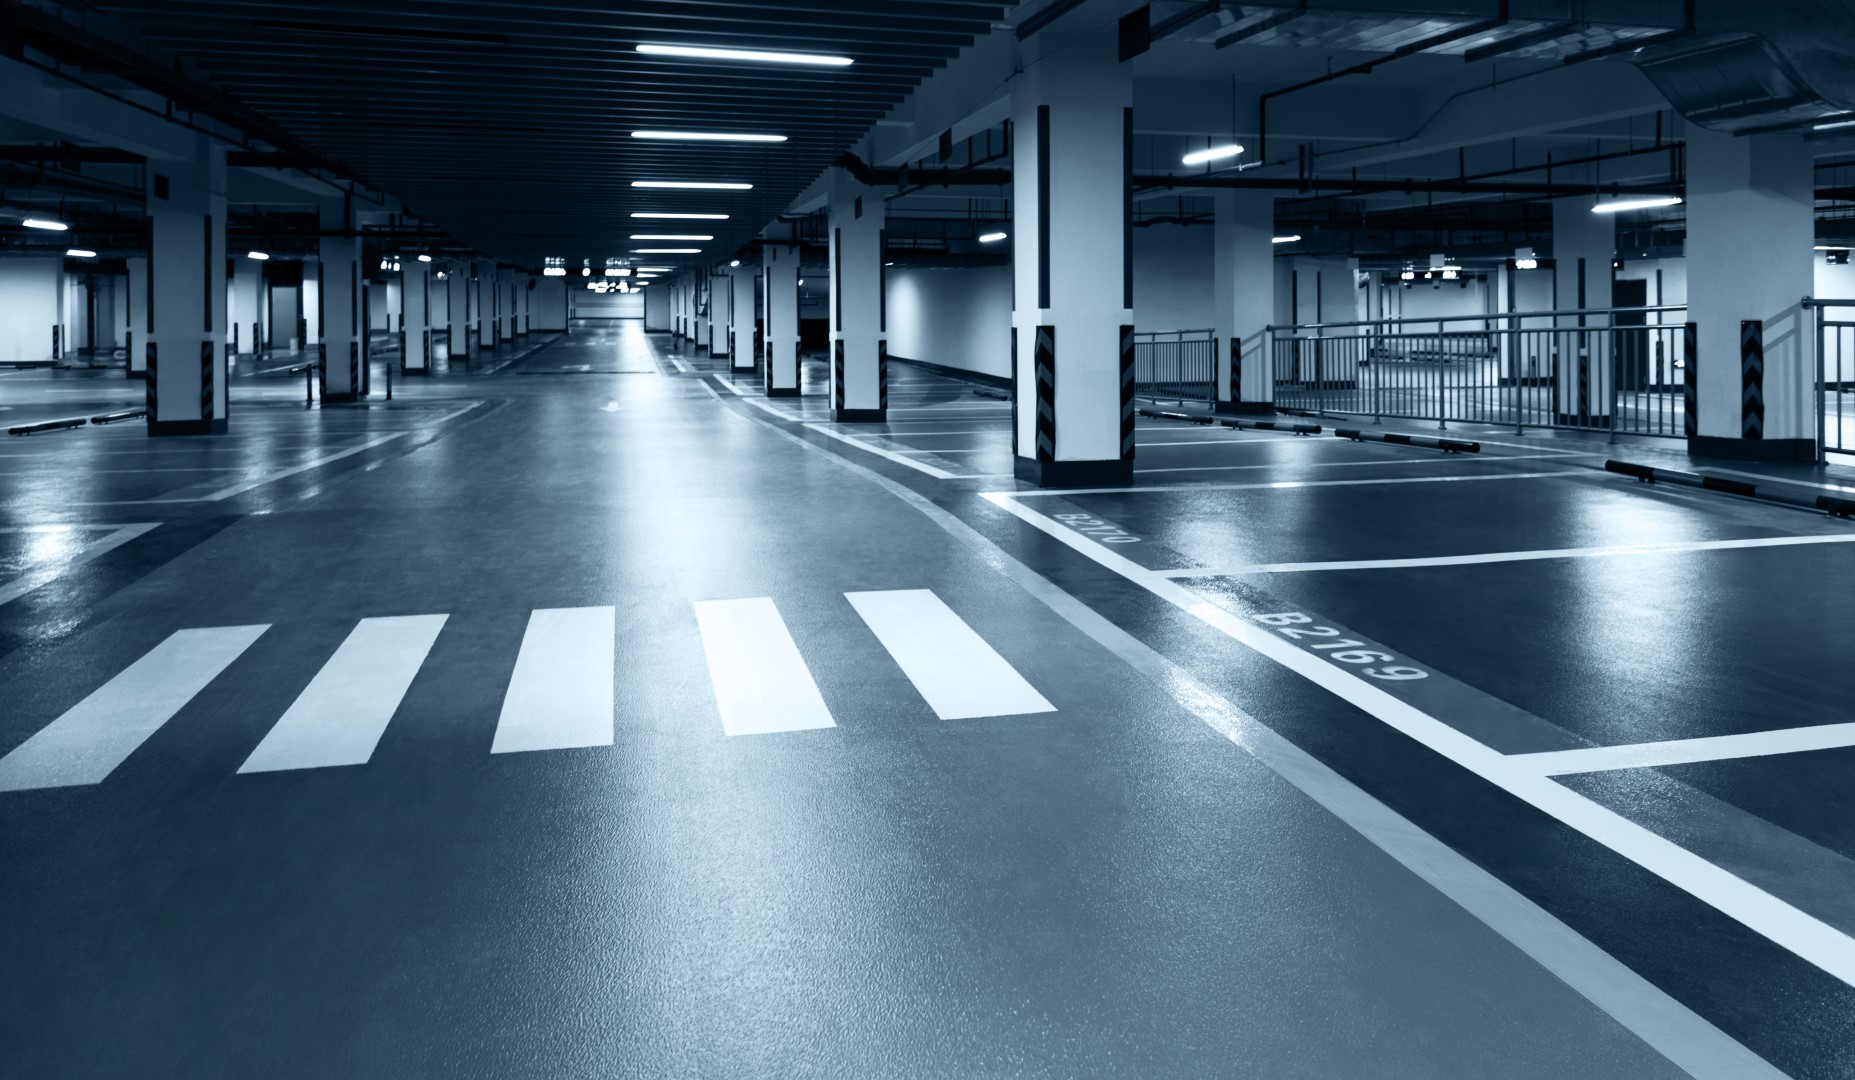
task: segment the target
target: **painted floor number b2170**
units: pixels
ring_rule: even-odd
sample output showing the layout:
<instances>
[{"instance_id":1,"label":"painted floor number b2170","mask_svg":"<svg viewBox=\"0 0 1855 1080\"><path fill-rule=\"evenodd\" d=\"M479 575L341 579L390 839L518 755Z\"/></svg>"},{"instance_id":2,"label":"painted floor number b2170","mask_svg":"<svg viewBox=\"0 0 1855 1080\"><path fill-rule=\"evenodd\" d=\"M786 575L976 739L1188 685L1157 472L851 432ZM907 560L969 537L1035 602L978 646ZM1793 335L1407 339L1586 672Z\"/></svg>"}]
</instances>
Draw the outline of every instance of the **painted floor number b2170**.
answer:
<instances>
[{"instance_id":1,"label":"painted floor number b2170","mask_svg":"<svg viewBox=\"0 0 1855 1080\"><path fill-rule=\"evenodd\" d=\"M1427 678L1429 672L1417 667L1392 664L1397 656L1369 647L1369 643L1343 637L1341 629L1313 624L1313 618L1297 611L1253 616L1254 621L1271 627L1284 636L1340 665L1350 667L1371 678L1386 681L1406 681Z\"/></svg>"}]
</instances>

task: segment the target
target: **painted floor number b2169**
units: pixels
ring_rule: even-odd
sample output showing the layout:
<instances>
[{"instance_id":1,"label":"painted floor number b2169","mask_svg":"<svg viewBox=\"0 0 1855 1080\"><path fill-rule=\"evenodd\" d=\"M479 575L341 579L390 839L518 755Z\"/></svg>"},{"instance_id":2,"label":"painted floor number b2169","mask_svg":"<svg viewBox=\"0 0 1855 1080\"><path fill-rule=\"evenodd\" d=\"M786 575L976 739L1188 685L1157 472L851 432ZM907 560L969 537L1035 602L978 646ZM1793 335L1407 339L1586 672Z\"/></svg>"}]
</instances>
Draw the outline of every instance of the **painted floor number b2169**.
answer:
<instances>
[{"instance_id":1,"label":"painted floor number b2169","mask_svg":"<svg viewBox=\"0 0 1855 1080\"><path fill-rule=\"evenodd\" d=\"M1312 617L1297 611L1253 616L1254 621L1271 627L1284 636L1340 665L1356 668L1362 674L1382 681L1406 681L1427 678L1429 672L1417 667L1392 664L1397 656L1369 647L1368 643L1344 637L1339 629L1314 624Z\"/></svg>"}]
</instances>

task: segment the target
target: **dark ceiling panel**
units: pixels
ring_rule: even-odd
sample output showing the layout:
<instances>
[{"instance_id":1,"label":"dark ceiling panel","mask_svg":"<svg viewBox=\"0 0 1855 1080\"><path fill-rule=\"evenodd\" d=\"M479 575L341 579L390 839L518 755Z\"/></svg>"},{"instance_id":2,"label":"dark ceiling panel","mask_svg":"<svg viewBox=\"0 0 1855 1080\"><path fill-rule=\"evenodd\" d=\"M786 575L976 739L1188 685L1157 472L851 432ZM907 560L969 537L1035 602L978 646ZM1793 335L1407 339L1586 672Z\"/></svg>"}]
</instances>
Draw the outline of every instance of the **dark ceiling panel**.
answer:
<instances>
[{"instance_id":1,"label":"dark ceiling panel","mask_svg":"<svg viewBox=\"0 0 1855 1080\"><path fill-rule=\"evenodd\" d=\"M406 0L304 4L277 0L124 0L98 4L216 86L459 239L494 256L537 265L545 254L599 260L628 253L631 232L710 232L702 261L724 258L753 236L838 155L920 82L1002 18L1016 0L626 0L550 0L533 3ZM848 55L856 63L840 68L700 60L638 54L640 42ZM646 141L629 136L634 128L785 134L785 144ZM752 183L749 192L639 190L633 180L696 180ZM630 218L635 211L729 213L731 219L688 229Z\"/></svg>"}]
</instances>

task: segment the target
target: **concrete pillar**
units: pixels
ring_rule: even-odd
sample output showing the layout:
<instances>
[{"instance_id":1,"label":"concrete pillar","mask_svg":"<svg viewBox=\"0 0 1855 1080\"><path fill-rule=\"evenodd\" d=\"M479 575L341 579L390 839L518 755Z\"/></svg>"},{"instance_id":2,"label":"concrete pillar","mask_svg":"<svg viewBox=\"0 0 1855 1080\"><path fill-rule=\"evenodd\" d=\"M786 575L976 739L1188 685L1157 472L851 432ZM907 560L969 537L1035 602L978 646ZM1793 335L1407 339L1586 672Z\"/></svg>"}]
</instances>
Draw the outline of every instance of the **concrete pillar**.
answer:
<instances>
[{"instance_id":1,"label":"concrete pillar","mask_svg":"<svg viewBox=\"0 0 1855 1080\"><path fill-rule=\"evenodd\" d=\"M516 294L516 279L513 273L499 269L496 276L497 288L496 330L498 338L498 345L513 343L514 337Z\"/></svg>"},{"instance_id":2,"label":"concrete pillar","mask_svg":"<svg viewBox=\"0 0 1855 1080\"><path fill-rule=\"evenodd\" d=\"M1014 469L1019 479L1045 486L1092 486L1131 483L1134 458L1131 240L1132 83L1129 66L1118 62L1115 34L1111 28L1066 40L1047 31L1028 41L1022 71L1012 79L1014 297Z\"/></svg>"},{"instance_id":3,"label":"concrete pillar","mask_svg":"<svg viewBox=\"0 0 1855 1080\"><path fill-rule=\"evenodd\" d=\"M401 282L402 314L400 335L402 372L409 376L429 376L431 372L431 286L430 265L409 257L401 263Z\"/></svg>"},{"instance_id":4,"label":"concrete pillar","mask_svg":"<svg viewBox=\"0 0 1855 1080\"><path fill-rule=\"evenodd\" d=\"M712 275L707 268L699 268L694 275L695 344L699 353L712 353L714 320L715 316Z\"/></svg>"},{"instance_id":5,"label":"concrete pillar","mask_svg":"<svg viewBox=\"0 0 1855 1080\"><path fill-rule=\"evenodd\" d=\"M800 267L800 249L796 242L789 247L770 243L763 248L764 288L764 353L766 360L766 390L768 397L799 396L801 383L798 353L800 339L798 282Z\"/></svg>"},{"instance_id":6,"label":"concrete pillar","mask_svg":"<svg viewBox=\"0 0 1855 1080\"><path fill-rule=\"evenodd\" d=\"M755 356L756 324L756 299L757 273L752 267L744 265L733 269L729 277L730 293L730 346L731 370L737 374L758 370Z\"/></svg>"},{"instance_id":7,"label":"concrete pillar","mask_svg":"<svg viewBox=\"0 0 1855 1080\"><path fill-rule=\"evenodd\" d=\"M146 378L146 348L148 336L149 303L148 280L148 260L144 255L127 259L128 285L128 337L125 343L126 375L130 378Z\"/></svg>"},{"instance_id":8,"label":"concrete pillar","mask_svg":"<svg viewBox=\"0 0 1855 1080\"><path fill-rule=\"evenodd\" d=\"M497 302L496 270L492 262L479 262L476 269L476 304L475 315L478 338L478 351L482 352L495 349L497 345L497 336L495 326L495 313Z\"/></svg>"},{"instance_id":9,"label":"concrete pillar","mask_svg":"<svg viewBox=\"0 0 1855 1080\"><path fill-rule=\"evenodd\" d=\"M1797 136L1732 136L1690 126L1687 156L1687 241L1689 319L1697 325L1696 366L1699 428L1689 444L1690 454L1762 461L1813 461L1819 404L1815 387L1815 322L1801 302L1814 288L1814 168L1810 146ZM1762 359L1748 352L1747 345L1762 349Z\"/></svg>"},{"instance_id":10,"label":"concrete pillar","mask_svg":"<svg viewBox=\"0 0 1855 1080\"><path fill-rule=\"evenodd\" d=\"M455 265L448 268L446 281L448 340L448 362L452 364L468 364L471 352L471 329L469 315L470 268L466 265Z\"/></svg>"},{"instance_id":11,"label":"concrete pillar","mask_svg":"<svg viewBox=\"0 0 1855 1080\"><path fill-rule=\"evenodd\" d=\"M732 301L733 297L731 272L724 269L710 272L709 338L710 356L717 358L729 358L731 350Z\"/></svg>"},{"instance_id":12,"label":"concrete pillar","mask_svg":"<svg viewBox=\"0 0 1855 1080\"><path fill-rule=\"evenodd\" d=\"M147 372L147 428L150 435L192 435L224 432L227 427L227 336L225 222L226 212L225 151L201 138L192 160L152 162L146 170L152 237L149 277L152 295Z\"/></svg>"},{"instance_id":13,"label":"concrete pillar","mask_svg":"<svg viewBox=\"0 0 1855 1080\"><path fill-rule=\"evenodd\" d=\"M1616 241L1616 214L1593 214L1591 197L1573 197L1553 201L1553 240L1558 310L1608 312L1613 304L1612 283ZM1607 331L1610 324L1608 314L1580 315L1558 317L1555 325L1579 331L1555 334L1555 410L1559 424L1607 426L1612 409L1611 351Z\"/></svg>"},{"instance_id":14,"label":"concrete pillar","mask_svg":"<svg viewBox=\"0 0 1855 1080\"><path fill-rule=\"evenodd\" d=\"M229 292L229 321L235 355L258 353L263 350L262 323L262 265L260 261L248 259L241 252L233 254L231 261L232 275Z\"/></svg>"},{"instance_id":15,"label":"concrete pillar","mask_svg":"<svg viewBox=\"0 0 1855 1080\"><path fill-rule=\"evenodd\" d=\"M530 333L531 325L532 277L524 273L517 275L515 283L516 315L517 324L515 332L519 335L525 336Z\"/></svg>"},{"instance_id":16,"label":"concrete pillar","mask_svg":"<svg viewBox=\"0 0 1855 1080\"><path fill-rule=\"evenodd\" d=\"M887 397L886 308L883 286L883 236L886 204L880 195L848 186L834 196L830 217L830 384L834 418L839 422L886 422Z\"/></svg>"},{"instance_id":17,"label":"concrete pillar","mask_svg":"<svg viewBox=\"0 0 1855 1080\"><path fill-rule=\"evenodd\" d=\"M1275 195L1265 191L1223 190L1215 194L1214 301L1219 353L1216 366L1216 412L1236 414L1273 414L1273 364L1268 349L1266 329L1272 321L1274 303L1273 228Z\"/></svg>"},{"instance_id":18,"label":"concrete pillar","mask_svg":"<svg viewBox=\"0 0 1855 1080\"><path fill-rule=\"evenodd\" d=\"M367 284L361 266L362 244L355 231L350 197L326 199L319 204L320 229L316 318L319 333L317 353L321 367L322 399L329 403L358 401L364 387L368 334L363 299Z\"/></svg>"}]
</instances>

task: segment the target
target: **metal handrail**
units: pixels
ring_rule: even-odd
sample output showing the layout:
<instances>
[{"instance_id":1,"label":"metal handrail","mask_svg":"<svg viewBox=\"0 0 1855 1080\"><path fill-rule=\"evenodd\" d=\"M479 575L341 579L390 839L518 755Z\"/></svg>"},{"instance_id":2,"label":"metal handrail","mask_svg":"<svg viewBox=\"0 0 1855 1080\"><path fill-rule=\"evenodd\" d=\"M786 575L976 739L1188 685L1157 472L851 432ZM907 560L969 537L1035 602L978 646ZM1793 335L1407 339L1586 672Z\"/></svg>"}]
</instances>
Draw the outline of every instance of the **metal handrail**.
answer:
<instances>
[{"instance_id":1,"label":"metal handrail","mask_svg":"<svg viewBox=\"0 0 1855 1080\"><path fill-rule=\"evenodd\" d=\"M1305 324L1291 324L1271 325L1266 328L1269 332L1394 326L1399 325L1425 325L1449 322L1474 322L1483 323L1496 320L1552 317L1556 318L1627 313L1645 313L1686 312L1687 305L1662 305L1656 306L1579 309L1515 312L1497 312L1451 316L1436 316Z\"/></svg>"}]
</instances>

